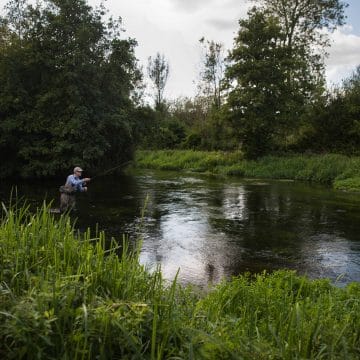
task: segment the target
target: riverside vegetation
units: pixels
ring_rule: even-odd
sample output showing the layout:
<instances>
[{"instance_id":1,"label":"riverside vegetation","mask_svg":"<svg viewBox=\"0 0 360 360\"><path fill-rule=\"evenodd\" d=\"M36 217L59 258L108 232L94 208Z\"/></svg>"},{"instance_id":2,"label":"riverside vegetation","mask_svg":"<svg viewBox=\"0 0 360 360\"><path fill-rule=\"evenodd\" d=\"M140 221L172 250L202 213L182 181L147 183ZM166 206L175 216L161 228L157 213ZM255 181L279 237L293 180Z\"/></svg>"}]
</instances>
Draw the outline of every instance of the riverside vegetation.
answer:
<instances>
[{"instance_id":1,"label":"riverside vegetation","mask_svg":"<svg viewBox=\"0 0 360 360\"><path fill-rule=\"evenodd\" d=\"M271 274L243 275L224 282L206 291L178 285L176 279L171 282L164 281L160 268L150 273L139 261L139 246L129 247L124 238L121 245L114 239L107 239L104 233L92 235L89 230L81 234L76 231L68 216L62 215L56 218L49 212L49 207L45 204L33 214L26 206L3 206L0 233L0 358L5 359L115 359L315 359L357 359L360 355L360 284L352 283L343 288L334 287L328 280L311 280L289 271L278 271Z\"/></svg>"},{"instance_id":2,"label":"riverside vegetation","mask_svg":"<svg viewBox=\"0 0 360 360\"><path fill-rule=\"evenodd\" d=\"M9 0L0 12L0 128L0 178L37 178L62 176L74 165L80 165L91 173L97 173L133 159L133 149L185 149L235 151L240 148L245 159L256 159L279 153L338 153L359 157L360 131L360 65L337 87L326 88L325 61L330 44L330 32L345 24L347 3L342 0L321 1L313 0L250 0L248 12L240 18L233 45L226 49L222 43L207 38L207 33L200 40L201 53L194 97L179 97L170 101L163 96L171 65L164 54L149 56L148 73L144 72L136 56L137 39L127 37L121 14L111 14L102 2L94 8L89 0ZM152 84L153 106L148 105L145 86L148 81ZM351 188L359 186L358 176L339 185ZM244 172L244 167L235 165L229 172ZM313 176L300 173L300 178Z\"/></svg>"},{"instance_id":3,"label":"riverside vegetation","mask_svg":"<svg viewBox=\"0 0 360 360\"><path fill-rule=\"evenodd\" d=\"M244 159L241 152L202 151L184 150L157 150L147 151L143 150L136 153L136 166L142 168L169 170L184 170L226 175L235 175L250 178L287 179L315 182L330 185L337 189L352 191L360 191L360 157L351 157L336 154L314 155L265 156L257 160L248 160Z\"/></svg>"}]
</instances>

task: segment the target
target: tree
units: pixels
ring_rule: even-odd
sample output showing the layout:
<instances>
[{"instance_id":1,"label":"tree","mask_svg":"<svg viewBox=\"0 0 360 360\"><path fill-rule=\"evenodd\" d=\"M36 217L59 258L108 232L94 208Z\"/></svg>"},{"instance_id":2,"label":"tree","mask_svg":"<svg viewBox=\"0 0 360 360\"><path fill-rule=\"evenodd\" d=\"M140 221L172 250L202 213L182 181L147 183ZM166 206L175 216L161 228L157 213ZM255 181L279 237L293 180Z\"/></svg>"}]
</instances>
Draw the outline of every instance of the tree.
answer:
<instances>
[{"instance_id":1,"label":"tree","mask_svg":"<svg viewBox=\"0 0 360 360\"><path fill-rule=\"evenodd\" d=\"M8 20L7 22L11 27L11 28L16 34L18 39L21 40L23 37L25 29L27 25L26 22L26 18L27 4L26 0L11 0L6 4L5 8L7 11L7 16Z\"/></svg>"},{"instance_id":2,"label":"tree","mask_svg":"<svg viewBox=\"0 0 360 360\"><path fill-rule=\"evenodd\" d=\"M345 20L344 10L348 5L344 2L340 0L251 0L260 5L262 10L266 10L277 18L284 34L282 45L290 48L298 46L299 44L314 45L319 45L321 46L328 45L328 39L327 34L318 30L326 29L332 31L338 26L343 25Z\"/></svg>"},{"instance_id":3,"label":"tree","mask_svg":"<svg viewBox=\"0 0 360 360\"><path fill-rule=\"evenodd\" d=\"M263 6L250 8L247 19L239 20L240 29L236 38L234 48L228 57L231 62L226 71L227 84L229 91L227 106L228 116L238 133L238 137L243 150L248 157L257 157L278 148L286 149L294 140L305 108L314 101L324 90L323 59L316 46L324 47L327 43L325 35L319 31L324 28L332 29L343 21L344 4L337 1L289 0L264 0L259 2Z\"/></svg>"},{"instance_id":4,"label":"tree","mask_svg":"<svg viewBox=\"0 0 360 360\"><path fill-rule=\"evenodd\" d=\"M281 47L286 49L289 60L295 62L300 61L300 63L305 61L308 69L308 74L312 75L307 81L317 81L323 77L324 63L324 58L327 54L325 49L330 45L329 41L328 32L333 31L336 27L344 24L345 19L344 10L348 5L344 2L339 0L251 0L255 3L259 4L261 10L268 12L279 21L283 35ZM302 72L298 73L296 65L287 71L287 82L294 84L304 76Z\"/></svg>"},{"instance_id":5,"label":"tree","mask_svg":"<svg viewBox=\"0 0 360 360\"><path fill-rule=\"evenodd\" d=\"M169 62L165 59L166 58L158 52L154 58L150 56L148 59L148 66L147 68L149 77L153 83L155 90L155 107L157 110L161 110L163 105L163 95L166 84L168 79L169 71Z\"/></svg>"},{"instance_id":6,"label":"tree","mask_svg":"<svg viewBox=\"0 0 360 360\"><path fill-rule=\"evenodd\" d=\"M215 108L219 109L221 105L222 93L222 83L224 76L225 67L224 52L224 48L223 44L207 40L203 36L199 41L202 46L203 51L202 68L200 72L200 80L199 89L201 94L206 97L210 98L210 106L214 106Z\"/></svg>"},{"instance_id":7,"label":"tree","mask_svg":"<svg viewBox=\"0 0 360 360\"><path fill-rule=\"evenodd\" d=\"M352 75L344 81L341 87L335 89L327 94L321 102L317 103L309 114L309 127L302 140L302 145L313 151L327 151L343 153L350 155L359 155L360 133L360 67L359 65Z\"/></svg>"},{"instance_id":8,"label":"tree","mask_svg":"<svg viewBox=\"0 0 360 360\"><path fill-rule=\"evenodd\" d=\"M13 14L18 1L10 1L7 14L0 23L7 24L6 40L2 35L3 50L0 55L0 80L3 85L0 89L0 139L1 155L10 154L10 158L4 157L1 162L1 172L3 176L8 175L30 176L53 175L69 169L74 164L81 164L89 170L94 170L124 161L131 156L132 140L130 117L132 110L131 93L137 85L140 75L134 53L136 42L132 39L121 39L121 21L112 19L106 24L101 20L106 11L102 8L93 10L84 0L47 0L34 6L27 4L14 23ZM21 32L17 32L18 22L22 24Z\"/></svg>"},{"instance_id":9,"label":"tree","mask_svg":"<svg viewBox=\"0 0 360 360\"><path fill-rule=\"evenodd\" d=\"M281 29L277 21L266 12L254 8L248 12L249 18L240 21L241 28L235 41L235 47L230 54L229 58L232 62L226 73L228 84L230 88L227 105L230 119L238 134L242 149L248 157L255 157L260 156L271 150L272 138L274 132L275 120L279 113L280 99L283 94L283 86L285 79L282 63L287 59L285 53L278 50L278 45L282 40Z\"/></svg>"}]
</instances>

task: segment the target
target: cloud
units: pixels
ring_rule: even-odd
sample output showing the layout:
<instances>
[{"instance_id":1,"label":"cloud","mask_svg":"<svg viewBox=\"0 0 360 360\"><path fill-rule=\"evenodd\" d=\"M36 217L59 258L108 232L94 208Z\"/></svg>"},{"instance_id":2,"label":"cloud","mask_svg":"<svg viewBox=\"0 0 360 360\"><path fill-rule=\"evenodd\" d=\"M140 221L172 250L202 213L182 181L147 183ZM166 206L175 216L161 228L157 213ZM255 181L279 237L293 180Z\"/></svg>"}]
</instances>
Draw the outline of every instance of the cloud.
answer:
<instances>
[{"instance_id":1,"label":"cloud","mask_svg":"<svg viewBox=\"0 0 360 360\"><path fill-rule=\"evenodd\" d=\"M173 2L175 7L183 11L187 12L191 12L200 10L205 8L209 6L213 3L217 1L218 0L169 0Z\"/></svg>"},{"instance_id":2,"label":"cloud","mask_svg":"<svg viewBox=\"0 0 360 360\"><path fill-rule=\"evenodd\" d=\"M360 63L360 36L350 33L351 28L345 27L334 32L331 37L332 45L329 52L330 56L328 62L327 60L328 65L355 65Z\"/></svg>"},{"instance_id":3,"label":"cloud","mask_svg":"<svg viewBox=\"0 0 360 360\"><path fill-rule=\"evenodd\" d=\"M326 75L329 83L338 83L345 78L351 75L351 74L360 63L360 36L351 33L352 29L350 26L346 26L337 30L331 35L332 45L329 51L329 56L326 62L327 68Z\"/></svg>"},{"instance_id":4,"label":"cloud","mask_svg":"<svg viewBox=\"0 0 360 360\"><path fill-rule=\"evenodd\" d=\"M221 31L223 31L232 30L236 28L236 25L238 21L237 19L225 19L214 18L206 20L206 23L215 28Z\"/></svg>"}]
</instances>

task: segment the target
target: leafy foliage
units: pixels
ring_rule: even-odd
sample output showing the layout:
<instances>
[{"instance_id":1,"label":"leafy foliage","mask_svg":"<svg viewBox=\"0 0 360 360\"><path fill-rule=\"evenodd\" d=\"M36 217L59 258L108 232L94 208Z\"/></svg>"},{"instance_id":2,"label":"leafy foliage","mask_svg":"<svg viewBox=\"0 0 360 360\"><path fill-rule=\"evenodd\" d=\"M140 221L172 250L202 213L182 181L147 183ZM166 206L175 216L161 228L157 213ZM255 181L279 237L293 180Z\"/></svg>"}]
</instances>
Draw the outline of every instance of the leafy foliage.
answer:
<instances>
[{"instance_id":1,"label":"leafy foliage","mask_svg":"<svg viewBox=\"0 0 360 360\"><path fill-rule=\"evenodd\" d=\"M1 19L1 29L0 81L2 85L0 89L0 148L2 156L0 172L2 176L17 175L27 177L32 176L53 175L77 164L94 169L107 164L112 164L128 159L131 154L132 141L131 124L129 117L132 107L131 94L140 78L134 53L135 41L131 39L124 40L120 38L121 30L121 20L111 20L106 25L102 19L106 11L102 8L94 10L83 0L47 0L34 6L21 1L22 11L16 14L17 0L9 3L7 16Z\"/></svg>"},{"instance_id":2,"label":"leafy foliage","mask_svg":"<svg viewBox=\"0 0 360 360\"><path fill-rule=\"evenodd\" d=\"M266 0L258 2L263 6L250 9L247 19L240 20L240 29L235 41L235 46L229 57L232 63L227 70L229 92L228 103L230 120L238 131L238 136L246 156L254 159L278 148L286 149L292 141L292 137L300 126L303 112L323 91L323 55L314 50L318 44L324 49L327 44L326 37L320 30L324 28L333 28L343 23L343 14L344 4L336 0L328 2L293 0L287 1Z\"/></svg>"},{"instance_id":3,"label":"leafy foliage","mask_svg":"<svg viewBox=\"0 0 360 360\"><path fill-rule=\"evenodd\" d=\"M230 89L228 100L229 116L231 123L238 133L238 137L242 144L242 149L248 157L257 157L271 151L272 137L277 127L276 118L280 112L281 105L284 104L280 100L284 94L285 71L282 65L287 61L286 53L277 47L282 38L281 29L276 19L267 13L261 12L254 8L249 13L249 19L240 21L241 29L236 40L235 47L230 55L230 60L234 63L227 68L227 77Z\"/></svg>"},{"instance_id":4,"label":"leafy foliage","mask_svg":"<svg viewBox=\"0 0 360 360\"><path fill-rule=\"evenodd\" d=\"M360 65L349 78L344 81L342 87L334 90L333 93L329 93L322 101L318 102L314 108L313 112L309 114L309 126L299 146L308 148L313 151L330 152L338 152L358 155L360 150L359 146L360 140Z\"/></svg>"}]
</instances>

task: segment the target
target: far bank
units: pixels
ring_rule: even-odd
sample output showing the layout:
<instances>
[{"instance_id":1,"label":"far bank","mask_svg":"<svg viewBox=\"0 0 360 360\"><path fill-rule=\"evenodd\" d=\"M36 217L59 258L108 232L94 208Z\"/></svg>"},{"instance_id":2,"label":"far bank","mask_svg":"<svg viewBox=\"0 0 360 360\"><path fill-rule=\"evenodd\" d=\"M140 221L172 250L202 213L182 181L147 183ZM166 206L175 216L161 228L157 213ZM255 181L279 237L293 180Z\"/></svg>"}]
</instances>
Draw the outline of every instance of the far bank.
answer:
<instances>
[{"instance_id":1,"label":"far bank","mask_svg":"<svg viewBox=\"0 0 360 360\"><path fill-rule=\"evenodd\" d=\"M360 191L360 157L350 157L338 154L324 154L320 155L306 154L299 154L283 156L266 156L257 160L248 160L244 159L241 152L204 151L182 150L138 150L135 155L136 166L140 168L145 168L167 170L182 170L232 176L237 176L249 178L288 179L320 183L330 185L339 190L354 191Z\"/></svg>"}]
</instances>

